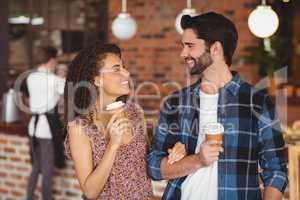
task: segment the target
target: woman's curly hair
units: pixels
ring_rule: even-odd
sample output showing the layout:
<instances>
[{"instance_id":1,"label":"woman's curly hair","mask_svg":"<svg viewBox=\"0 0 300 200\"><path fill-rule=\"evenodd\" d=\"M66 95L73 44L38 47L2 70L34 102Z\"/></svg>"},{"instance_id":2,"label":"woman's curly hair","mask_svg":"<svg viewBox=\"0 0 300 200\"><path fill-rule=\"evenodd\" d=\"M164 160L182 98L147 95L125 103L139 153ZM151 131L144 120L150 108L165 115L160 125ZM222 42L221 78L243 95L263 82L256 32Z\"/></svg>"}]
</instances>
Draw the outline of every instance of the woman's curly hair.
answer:
<instances>
[{"instance_id":1,"label":"woman's curly hair","mask_svg":"<svg viewBox=\"0 0 300 200\"><path fill-rule=\"evenodd\" d=\"M93 98L91 91L93 90L97 92L98 96L98 90L94 83L94 78L99 75L99 71L104 65L104 60L108 54L115 54L121 58L121 51L119 47L114 44L101 44L100 42L96 42L96 43L86 48L82 49L72 61L68 67L66 82L64 92L64 108L65 122L71 121L73 119L77 116L81 115L85 115L89 113L90 105L94 105L95 98ZM78 112L78 110L84 110L84 112Z\"/></svg>"}]
</instances>

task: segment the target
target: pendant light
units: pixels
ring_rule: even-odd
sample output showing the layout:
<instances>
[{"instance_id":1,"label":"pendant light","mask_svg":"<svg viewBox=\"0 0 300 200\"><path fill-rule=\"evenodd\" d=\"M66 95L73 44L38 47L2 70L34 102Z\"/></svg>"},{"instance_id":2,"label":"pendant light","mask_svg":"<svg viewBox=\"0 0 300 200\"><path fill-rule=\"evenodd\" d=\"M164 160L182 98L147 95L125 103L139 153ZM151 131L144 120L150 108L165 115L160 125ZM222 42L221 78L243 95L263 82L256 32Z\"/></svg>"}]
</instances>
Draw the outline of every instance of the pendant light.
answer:
<instances>
[{"instance_id":1,"label":"pendant light","mask_svg":"<svg viewBox=\"0 0 300 200\"><path fill-rule=\"evenodd\" d=\"M266 0L262 0L262 4L257 6L256 9L251 12L248 19L248 25L251 32L256 36L260 38L267 38L271 36L277 31L279 24L279 20L278 16L274 10L270 6L266 4Z\"/></svg>"},{"instance_id":2,"label":"pendant light","mask_svg":"<svg viewBox=\"0 0 300 200\"><path fill-rule=\"evenodd\" d=\"M184 9L183 9L181 13L177 15L175 22L175 27L177 32L181 34L183 33L183 31L181 25L181 19L183 15L187 15L194 16L197 14L196 11L196 9L192 8L191 1L192 0L187 0L187 7Z\"/></svg>"},{"instance_id":3,"label":"pendant light","mask_svg":"<svg viewBox=\"0 0 300 200\"><path fill-rule=\"evenodd\" d=\"M122 12L118 14L117 19L116 17L112 23L112 33L119 39L124 40L128 40L132 38L136 33L137 29L137 25L135 21L130 15L131 14L127 13L126 2L127 4L126 0L122 0Z\"/></svg>"}]
</instances>

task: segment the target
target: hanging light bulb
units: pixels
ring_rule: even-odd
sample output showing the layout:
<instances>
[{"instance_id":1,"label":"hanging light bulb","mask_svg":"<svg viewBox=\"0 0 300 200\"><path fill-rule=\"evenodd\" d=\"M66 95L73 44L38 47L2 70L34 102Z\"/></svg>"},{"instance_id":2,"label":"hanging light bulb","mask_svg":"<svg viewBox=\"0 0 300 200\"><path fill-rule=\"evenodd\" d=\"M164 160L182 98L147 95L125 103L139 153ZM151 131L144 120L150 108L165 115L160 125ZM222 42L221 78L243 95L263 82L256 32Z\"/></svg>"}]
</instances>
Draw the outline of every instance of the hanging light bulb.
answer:
<instances>
[{"instance_id":1,"label":"hanging light bulb","mask_svg":"<svg viewBox=\"0 0 300 200\"><path fill-rule=\"evenodd\" d=\"M256 7L256 9L251 12L248 19L248 25L251 32L256 36L262 38L267 38L273 35L277 30L279 25L279 21L278 16L274 10L268 5L266 5L266 0L262 0L262 4Z\"/></svg>"},{"instance_id":2,"label":"hanging light bulb","mask_svg":"<svg viewBox=\"0 0 300 200\"><path fill-rule=\"evenodd\" d=\"M195 9L191 7L191 0L187 0L187 8L183 9L181 13L177 15L175 22L175 27L177 32L181 34L183 33L183 30L181 26L181 19L183 15L187 15L194 16L197 14Z\"/></svg>"},{"instance_id":3,"label":"hanging light bulb","mask_svg":"<svg viewBox=\"0 0 300 200\"><path fill-rule=\"evenodd\" d=\"M126 6L126 0L122 0L122 11L112 23L112 33L118 38L122 40L128 40L132 38L136 33L137 29L137 25L135 21L130 15L131 14L127 13Z\"/></svg>"}]
</instances>

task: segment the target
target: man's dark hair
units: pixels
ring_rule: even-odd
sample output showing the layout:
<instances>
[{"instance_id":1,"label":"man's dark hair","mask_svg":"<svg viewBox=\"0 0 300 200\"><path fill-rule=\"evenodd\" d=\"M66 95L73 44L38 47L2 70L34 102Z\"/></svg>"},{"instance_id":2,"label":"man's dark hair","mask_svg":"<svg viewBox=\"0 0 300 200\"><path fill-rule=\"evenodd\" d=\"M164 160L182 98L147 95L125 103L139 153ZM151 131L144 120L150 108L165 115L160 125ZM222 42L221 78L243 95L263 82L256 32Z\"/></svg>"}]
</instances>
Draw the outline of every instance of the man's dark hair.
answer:
<instances>
[{"instance_id":1,"label":"man's dark hair","mask_svg":"<svg viewBox=\"0 0 300 200\"><path fill-rule=\"evenodd\" d=\"M213 12L210 12L192 17L188 15L184 15L181 20L181 25L183 29L191 28L197 35L199 39L204 39L209 48L214 42L219 41L222 45L224 52L224 56L226 64L230 66L232 63L232 57L236 48L237 44L238 36L237 30L235 26L232 21L220 14Z\"/></svg>"},{"instance_id":2,"label":"man's dark hair","mask_svg":"<svg viewBox=\"0 0 300 200\"><path fill-rule=\"evenodd\" d=\"M40 53L39 51L40 55L40 62L43 63L47 63L50 59L58 57L57 56L57 49L55 47L49 46L44 46L46 47L42 47Z\"/></svg>"}]
</instances>

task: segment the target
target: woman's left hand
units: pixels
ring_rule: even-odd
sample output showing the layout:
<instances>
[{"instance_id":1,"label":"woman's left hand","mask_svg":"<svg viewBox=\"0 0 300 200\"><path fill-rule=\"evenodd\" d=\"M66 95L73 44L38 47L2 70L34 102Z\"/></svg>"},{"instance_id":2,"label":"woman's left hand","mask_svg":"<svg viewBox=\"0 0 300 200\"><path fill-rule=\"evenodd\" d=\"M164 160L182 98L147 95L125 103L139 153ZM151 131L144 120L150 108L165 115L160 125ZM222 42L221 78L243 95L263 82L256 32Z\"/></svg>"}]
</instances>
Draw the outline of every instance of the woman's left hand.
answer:
<instances>
[{"instance_id":1,"label":"woman's left hand","mask_svg":"<svg viewBox=\"0 0 300 200\"><path fill-rule=\"evenodd\" d=\"M168 162L169 164L173 164L173 163L178 161L185 157L187 154L185 147L185 145L180 142L177 142L173 147L173 148L168 149L168 154L169 152L168 158Z\"/></svg>"}]
</instances>

